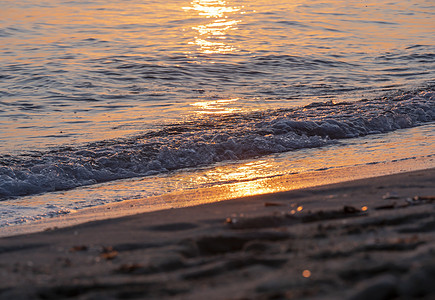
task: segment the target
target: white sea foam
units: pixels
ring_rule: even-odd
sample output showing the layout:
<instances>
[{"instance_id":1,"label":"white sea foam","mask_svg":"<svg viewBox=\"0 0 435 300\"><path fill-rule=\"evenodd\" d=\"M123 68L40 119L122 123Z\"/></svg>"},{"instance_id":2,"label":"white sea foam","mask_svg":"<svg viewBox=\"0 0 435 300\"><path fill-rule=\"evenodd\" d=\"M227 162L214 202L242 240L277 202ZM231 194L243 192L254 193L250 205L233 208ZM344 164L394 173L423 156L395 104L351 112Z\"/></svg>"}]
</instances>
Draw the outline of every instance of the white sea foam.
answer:
<instances>
[{"instance_id":1,"label":"white sea foam","mask_svg":"<svg viewBox=\"0 0 435 300\"><path fill-rule=\"evenodd\" d=\"M418 126L435 120L435 92L430 88L414 92L408 92L373 100L365 100L349 103L336 103L332 102L314 103L297 109L275 110L215 117L205 117L163 127L161 130L148 132L141 136L127 139L104 141L81 146L56 149L50 151L29 153L16 156L5 155L1 157L0 178L0 198L5 199L12 197L62 190L119 179L160 174L173 170L209 165L221 161L246 159L274 153L278 153L305 148L315 148L337 142L338 140L388 132L400 129Z\"/></svg>"}]
</instances>

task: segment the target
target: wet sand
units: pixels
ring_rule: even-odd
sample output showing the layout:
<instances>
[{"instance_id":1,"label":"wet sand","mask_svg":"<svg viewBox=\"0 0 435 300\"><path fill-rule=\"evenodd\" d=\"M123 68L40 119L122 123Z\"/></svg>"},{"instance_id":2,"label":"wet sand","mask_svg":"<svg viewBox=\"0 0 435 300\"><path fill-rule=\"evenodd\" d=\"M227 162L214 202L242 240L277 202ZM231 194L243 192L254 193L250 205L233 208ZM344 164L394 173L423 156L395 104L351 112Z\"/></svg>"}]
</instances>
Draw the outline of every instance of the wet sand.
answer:
<instances>
[{"instance_id":1,"label":"wet sand","mask_svg":"<svg viewBox=\"0 0 435 300\"><path fill-rule=\"evenodd\" d=\"M278 193L250 197L191 207L158 211L115 219L98 221L32 234L0 238L0 299L235 299L435 299L435 169L425 170Z\"/></svg>"}]
</instances>

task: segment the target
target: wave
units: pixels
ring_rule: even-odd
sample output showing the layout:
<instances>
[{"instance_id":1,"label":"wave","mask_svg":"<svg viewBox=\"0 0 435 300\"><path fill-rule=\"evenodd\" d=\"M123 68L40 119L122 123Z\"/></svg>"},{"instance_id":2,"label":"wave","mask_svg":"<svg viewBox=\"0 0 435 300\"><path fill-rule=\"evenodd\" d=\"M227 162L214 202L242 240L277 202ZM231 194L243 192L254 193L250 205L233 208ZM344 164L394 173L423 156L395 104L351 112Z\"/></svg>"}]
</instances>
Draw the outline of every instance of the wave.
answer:
<instances>
[{"instance_id":1,"label":"wave","mask_svg":"<svg viewBox=\"0 0 435 300\"><path fill-rule=\"evenodd\" d=\"M317 102L298 108L260 111L244 114L206 116L175 124L166 125L156 130L147 132L140 136L99 142L17 155L0 155L0 199L4 199L40 193L62 190L120 179L161 174L169 171L208 165L228 160L238 160L299 149L321 147L344 139L388 132L404 128L414 127L435 120L435 95L434 86L414 91L398 92L378 99L353 102Z\"/></svg>"}]
</instances>

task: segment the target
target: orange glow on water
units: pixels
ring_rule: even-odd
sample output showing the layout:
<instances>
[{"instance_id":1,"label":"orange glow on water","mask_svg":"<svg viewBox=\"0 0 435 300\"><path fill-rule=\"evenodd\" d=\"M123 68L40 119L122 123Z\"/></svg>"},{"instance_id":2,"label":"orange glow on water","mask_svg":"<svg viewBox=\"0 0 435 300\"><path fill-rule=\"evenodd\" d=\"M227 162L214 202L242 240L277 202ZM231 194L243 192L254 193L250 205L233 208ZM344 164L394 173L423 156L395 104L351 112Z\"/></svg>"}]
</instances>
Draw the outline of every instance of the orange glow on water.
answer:
<instances>
[{"instance_id":1,"label":"orange glow on water","mask_svg":"<svg viewBox=\"0 0 435 300\"><path fill-rule=\"evenodd\" d=\"M192 7L183 7L183 9L187 11L192 10L197 12L200 16L204 16L208 18L222 18L227 13L237 12L241 8L233 7L228 7L225 0L196 0L191 2Z\"/></svg>"},{"instance_id":2,"label":"orange glow on water","mask_svg":"<svg viewBox=\"0 0 435 300\"><path fill-rule=\"evenodd\" d=\"M236 1L224 0L194 0L189 3L169 2L145 3L130 1L121 7L115 2L96 2L77 7L65 5L58 5L57 1L44 1L44 5L34 5L27 7L25 13L19 9L5 5L0 12L0 19L7 21L12 19L30 33L25 38L26 43L45 47L50 43L68 46L70 41L82 41L88 37L107 42L122 40L139 42L137 47L155 47L158 51L162 44L168 49L179 49L186 54L198 51L203 54L225 54L240 51L285 50L295 54L302 53L347 53L351 49L359 49L363 52L372 52L381 49L392 49L400 47L405 41L421 35L421 31L426 32L428 43L431 37L427 32L433 32L433 18L419 18L413 12L414 3L403 1L392 4L385 1L365 1L363 6L360 1L349 1L343 6L339 0L329 2L298 0L289 2L284 0L274 1L272 10L269 2L263 0L251 1L238 6ZM101 49L93 47L87 49L70 47L68 51L93 57L102 57L107 55L107 48ZM2 47L19 49L25 39L16 39L6 36L2 40ZM398 19L391 11L410 11ZM274 16L277 24L272 23L268 20L262 24L266 15ZM32 55L42 58L48 54L32 51ZM33 22L37 23L39 28L25 28ZM75 31L71 28L82 26L83 30ZM179 22L180 26L170 25L174 21ZM247 28L253 24L260 24L254 28ZM21 53L15 53L14 58L20 57ZM40 30L43 34L30 34ZM192 44L198 48L191 52ZM239 29L240 24L249 25Z\"/></svg>"},{"instance_id":3,"label":"orange glow on water","mask_svg":"<svg viewBox=\"0 0 435 300\"><path fill-rule=\"evenodd\" d=\"M191 105L197 108L197 113L202 114L221 114L219 115L226 114L235 113L241 111L241 109L236 107L231 107L230 105L235 103L240 99L236 98L235 98L233 99L212 100L210 101L201 101L193 103Z\"/></svg>"},{"instance_id":4,"label":"orange glow on water","mask_svg":"<svg viewBox=\"0 0 435 300\"><path fill-rule=\"evenodd\" d=\"M146 74L135 73L124 79L127 84L119 84L118 79L124 77L124 71L116 70L119 74L100 75L88 72L103 71L89 66L89 61L100 58L107 59L107 63L96 63L96 65L111 65L111 57L118 57L139 67L147 67L147 58L155 58L159 67L171 66L173 57L185 59L189 64L213 63L220 59L233 67L247 60L244 54L261 57L264 51L273 56L278 55L298 56L345 55L347 62L358 61L360 53L376 52L380 49L399 49L417 36L421 45L432 43L433 20L414 13L397 15L394 11L413 12L414 3L403 1L393 4L386 1L366 1L363 6L359 1L348 1L345 6L339 1L276 0L271 6L270 1L198 0L159 2L128 1L119 6L119 1L64 2L56 0L48 0L41 4L25 1L21 7L10 5L14 1L6 1L0 12L0 19L5 25L6 34L1 39L7 63L24 63L36 69L35 73L47 72L47 82L37 89L71 96L70 85L83 80L85 74L92 74L86 81L96 80L95 88L88 88L98 98L115 95L121 97L130 94L130 81L136 81L138 98L127 108L117 108L118 99L102 100L103 105L109 104L107 109L97 103L84 101L79 103L65 101L67 105L55 110L36 111L34 115L25 114L26 118L4 118L2 136L18 146L23 140L33 148L36 140L44 141L41 131L57 143L81 142L118 137L142 131L142 122L155 123L171 122L169 115L175 119L192 113L209 114L226 114L268 107L269 103L259 96L257 103L252 102L253 96L232 86L225 88L226 75L218 76L210 89L220 86L213 99L223 99L200 103L193 97L173 100L174 96L182 98L185 92L174 81L167 86L147 85L154 80L139 77ZM240 64L240 76L245 82L245 86L253 86L259 82L249 82L253 77ZM17 86L8 87L14 93L15 87L25 86L30 78L24 77L17 80ZM149 100L156 95L166 100L162 105ZM51 88L52 81L61 83L60 87ZM171 58L160 62L160 53ZM274 91L276 87L264 85L264 89ZM52 70L60 71L59 80L50 79L58 76ZM242 107L236 97L242 98L246 105ZM98 86L99 77L104 78L103 85ZM13 107L6 96L2 101ZM205 72L214 73L211 65ZM204 78L205 84L214 75ZM290 79L286 84L290 85L296 83ZM284 83L277 81L277 89ZM269 68L266 78L273 73ZM8 34L9 23L13 32ZM188 78L195 84L193 76ZM293 78L300 78L296 72ZM288 68L285 62L282 69ZM156 78L167 76L159 74ZM117 81L118 87L111 81Z\"/></svg>"},{"instance_id":5,"label":"orange glow on water","mask_svg":"<svg viewBox=\"0 0 435 300\"><path fill-rule=\"evenodd\" d=\"M238 49L234 46L225 42L228 32L239 29L236 27L242 20L230 19L229 16L236 13L240 13L241 8L229 6L225 0L196 0L191 2L191 7L183 7L183 11L196 13L201 17L206 18L206 24L201 24L191 27L198 34L194 37L194 41L189 42L189 44L198 46L201 53L206 54L224 54L233 52ZM211 22L207 19L212 19Z\"/></svg>"}]
</instances>

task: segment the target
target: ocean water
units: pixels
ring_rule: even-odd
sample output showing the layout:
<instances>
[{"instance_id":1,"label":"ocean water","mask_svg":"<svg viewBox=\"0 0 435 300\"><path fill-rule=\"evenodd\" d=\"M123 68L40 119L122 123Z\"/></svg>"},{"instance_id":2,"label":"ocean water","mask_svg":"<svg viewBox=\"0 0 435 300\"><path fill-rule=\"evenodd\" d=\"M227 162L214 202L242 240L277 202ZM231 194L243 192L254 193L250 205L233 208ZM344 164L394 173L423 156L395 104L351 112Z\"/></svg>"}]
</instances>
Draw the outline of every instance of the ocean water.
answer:
<instances>
[{"instance_id":1,"label":"ocean water","mask_svg":"<svg viewBox=\"0 0 435 300\"><path fill-rule=\"evenodd\" d=\"M132 199L140 199L181 190L237 183L291 174L404 160L432 159L435 147L435 43L435 5L433 1L283 1L226 1L222 0L168 1L105 0L83 1L50 0L42 1L0 1L0 226L7 226L72 212L78 209Z\"/></svg>"}]
</instances>

